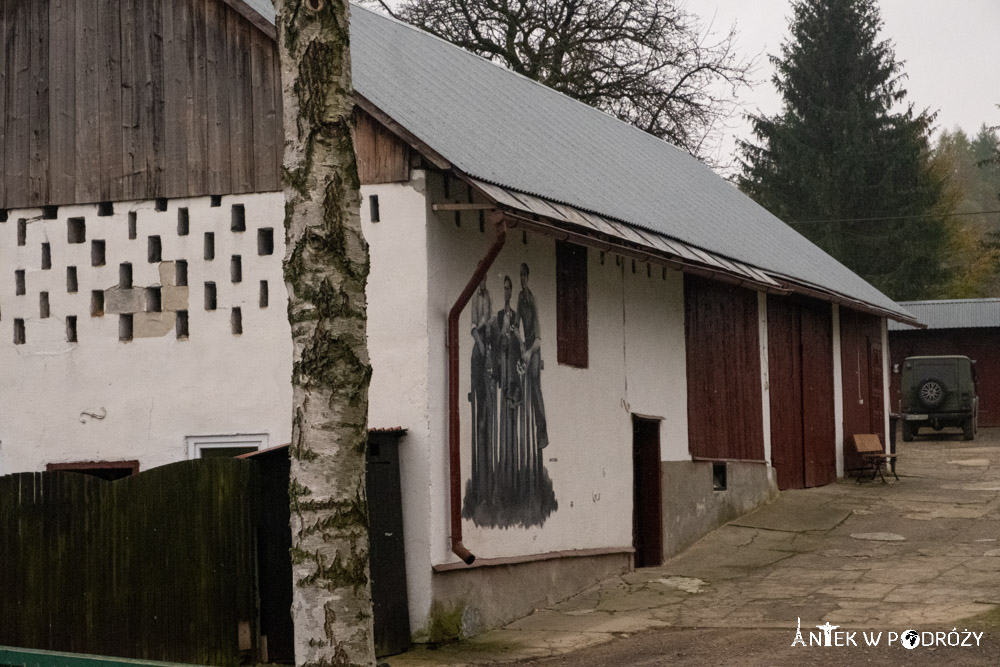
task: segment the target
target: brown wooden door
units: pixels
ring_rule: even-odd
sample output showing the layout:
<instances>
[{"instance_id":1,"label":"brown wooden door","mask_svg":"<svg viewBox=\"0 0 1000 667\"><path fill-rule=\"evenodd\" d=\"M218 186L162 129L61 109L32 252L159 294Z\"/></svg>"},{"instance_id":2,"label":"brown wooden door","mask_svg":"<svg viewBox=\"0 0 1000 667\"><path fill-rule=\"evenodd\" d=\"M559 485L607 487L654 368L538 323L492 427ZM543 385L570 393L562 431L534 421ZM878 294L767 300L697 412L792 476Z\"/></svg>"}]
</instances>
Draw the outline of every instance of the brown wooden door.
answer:
<instances>
[{"instance_id":1,"label":"brown wooden door","mask_svg":"<svg viewBox=\"0 0 1000 667\"><path fill-rule=\"evenodd\" d=\"M827 304L773 297L768 299L768 348L771 431L771 458L777 474L778 487L782 490L821 486L835 479L835 442L833 390L832 314Z\"/></svg>"},{"instance_id":2,"label":"brown wooden door","mask_svg":"<svg viewBox=\"0 0 1000 667\"><path fill-rule=\"evenodd\" d=\"M884 400L884 381L882 351L881 343L869 339L869 388L871 423L871 433L878 434L884 441L885 423Z\"/></svg>"},{"instance_id":3,"label":"brown wooden door","mask_svg":"<svg viewBox=\"0 0 1000 667\"><path fill-rule=\"evenodd\" d=\"M832 482L836 476L835 416L834 411L833 388L832 314L828 305L818 305L800 310L801 318L802 398L804 466L804 485L808 487L821 486Z\"/></svg>"},{"instance_id":4,"label":"brown wooden door","mask_svg":"<svg viewBox=\"0 0 1000 667\"><path fill-rule=\"evenodd\" d=\"M662 538L661 499L661 466L660 461L659 420L646 419L633 416L634 503L633 520L633 545L635 549L635 567L655 567L662 563L663 547Z\"/></svg>"},{"instance_id":5,"label":"brown wooden door","mask_svg":"<svg viewBox=\"0 0 1000 667\"><path fill-rule=\"evenodd\" d=\"M771 452L772 464L776 471L779 490L804 488L804 450L802 444L803 425L801 367L802 360L801 349L800 319L797 310L792 303L786 300L768 299L768 351L771 427Z\"/></svg>"}]
</instances>

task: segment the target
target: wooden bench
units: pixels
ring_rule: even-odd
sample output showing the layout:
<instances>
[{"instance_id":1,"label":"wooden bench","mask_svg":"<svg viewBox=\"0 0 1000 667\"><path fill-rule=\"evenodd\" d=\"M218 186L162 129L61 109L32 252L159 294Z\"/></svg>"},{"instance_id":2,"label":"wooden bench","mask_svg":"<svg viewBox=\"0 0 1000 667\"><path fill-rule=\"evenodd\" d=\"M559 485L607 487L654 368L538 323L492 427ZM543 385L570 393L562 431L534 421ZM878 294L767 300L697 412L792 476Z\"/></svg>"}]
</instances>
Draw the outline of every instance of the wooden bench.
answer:
<instances>
[{"instance_id":1,"label":"wooden bench","mask_svg":"<svg viewBox=\"0 0 1000 667\"><path fill-rule=\"evenodd\" d=\"M862 457L864 466L857 478L857 483L861 483L864 472L870 469L873 472L869 481L874 481L876 475L880 477L883 483L887 483L883 473L886 469L888 463L895 461L897 454L886 454L880 436L873 434L854 434L853 439L857 451ZM899 481L894 464L891 471L896 480Z\"/></svg>"}]
</instances>

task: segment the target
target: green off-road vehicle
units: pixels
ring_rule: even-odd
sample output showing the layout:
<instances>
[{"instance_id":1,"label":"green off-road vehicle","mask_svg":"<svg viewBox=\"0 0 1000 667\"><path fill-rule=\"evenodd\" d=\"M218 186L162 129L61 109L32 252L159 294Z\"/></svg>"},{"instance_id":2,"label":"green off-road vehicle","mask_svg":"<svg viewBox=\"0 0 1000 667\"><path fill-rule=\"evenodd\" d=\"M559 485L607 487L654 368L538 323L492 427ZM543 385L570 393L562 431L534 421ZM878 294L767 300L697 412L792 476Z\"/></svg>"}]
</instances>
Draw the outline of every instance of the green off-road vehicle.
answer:
<instances>
[{"instance_id":1,"label":"green off-road vehicle","mask_svg":"<svg viewBox=\"0 0 1000 667\"><path fill-rule=\"evenodd\" d=\"M921 427L929 427L937 431L947 427L961 427L963 431L965 440L974 440L978 425L978 401L974 361L964 356L915 356L904 359L901 378L902 439L910 442Z\"/></svg>"}]
</instances>

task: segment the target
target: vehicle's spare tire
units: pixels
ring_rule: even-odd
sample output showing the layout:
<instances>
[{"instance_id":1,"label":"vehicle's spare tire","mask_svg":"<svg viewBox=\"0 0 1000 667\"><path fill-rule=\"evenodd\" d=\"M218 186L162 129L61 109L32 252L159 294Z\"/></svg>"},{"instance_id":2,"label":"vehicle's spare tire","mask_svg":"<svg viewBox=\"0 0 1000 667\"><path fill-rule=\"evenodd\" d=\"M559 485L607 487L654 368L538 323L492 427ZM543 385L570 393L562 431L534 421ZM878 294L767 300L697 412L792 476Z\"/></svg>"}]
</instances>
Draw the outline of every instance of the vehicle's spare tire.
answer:
<instances>
[{"instance_id":1,"label":"vehicle's spare tire","mask_svg":"<svg viewBox=\"0 0 1000 667\"><path fill-rule=\"evenodd\" d=\"M919 384L917 391L917 397L921 404L929 409L936 408L944 402L946 393L944 385L941 381L934 378L927 378Z\"/></svg>"}]
</instances>

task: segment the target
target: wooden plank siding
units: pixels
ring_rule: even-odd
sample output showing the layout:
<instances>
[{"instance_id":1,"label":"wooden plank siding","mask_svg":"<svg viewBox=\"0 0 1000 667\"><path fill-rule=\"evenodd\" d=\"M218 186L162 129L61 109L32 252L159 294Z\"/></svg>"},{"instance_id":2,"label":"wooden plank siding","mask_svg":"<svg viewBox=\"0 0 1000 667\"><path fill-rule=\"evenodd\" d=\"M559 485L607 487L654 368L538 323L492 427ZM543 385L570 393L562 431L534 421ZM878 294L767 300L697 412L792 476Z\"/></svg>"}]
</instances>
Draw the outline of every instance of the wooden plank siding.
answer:
<instances>
[{"instance_id":1,"label":"wooden plank siding","mask_svg":"<svg viewBox=\"0 0 1000 667\"><path fill-rule=\"evenodd\" d=\"M691 455L696 458L764 461L761 373L758 324L757 294L753 291L685 274L685 325L687 361L689 447Z\"/></svg>"},{"instance_id":2,"label":"wooden plank siding","mask_svg":"<svg viewBox=\"0 0 1000 667\"><path fill-rule=\"evenodd\" d=\"M410 147L368 114L356 108L354 115L354 139L359 177L362 184L373 184L408 181L410 176Z\"/></svg>"},{"instance_id":3,"label":"wooden plank siding","mask_svg":"<svg viewBox=\"0 0 1000 667\"><path fill-rule=\"evenodd\" d=\"M829 304L809 299L768 296L768 367L771 425L772 462L776 471L779 489L805 488L829 484L836 476L836 463L833 362L832 312Z\"/></svg>"},{"instance_id":4,"label":"wooden plank siding","mask_svg":"<svg viewBox=\"0 0 1000 667\"><path fill-rule=\"evenodd\" d=\"M0 209L79 203L281 190L280 169L283 144L277 50L274 41L222 0L0 0L0 188Z\"/></svg>"},{"instance_id":5,"label":"wooden plank siding","mask_svg":"<svg viewBox=\"0 0 1000 667\"><path fill-rule=\"evenodd\" d=\"M855 450L852 438L854 434L873 433L872 423L877 413L881 413L882 409L871 404L870 348L873 344L881 346L881 321L879 317L840 307L841 355L843 387L844 460L845 472L862 467L861 457ZM882 432L880 427L876 433Z\"/></svg>"}]
</instances>

